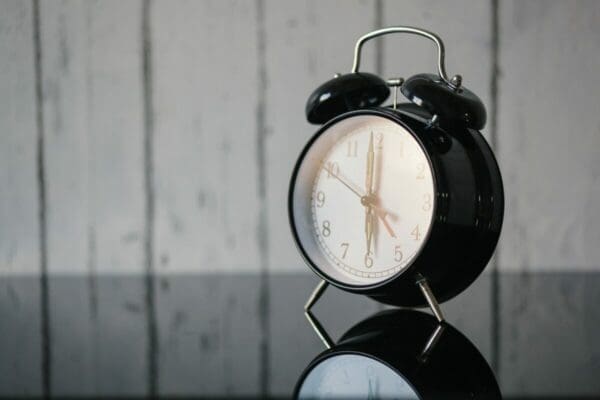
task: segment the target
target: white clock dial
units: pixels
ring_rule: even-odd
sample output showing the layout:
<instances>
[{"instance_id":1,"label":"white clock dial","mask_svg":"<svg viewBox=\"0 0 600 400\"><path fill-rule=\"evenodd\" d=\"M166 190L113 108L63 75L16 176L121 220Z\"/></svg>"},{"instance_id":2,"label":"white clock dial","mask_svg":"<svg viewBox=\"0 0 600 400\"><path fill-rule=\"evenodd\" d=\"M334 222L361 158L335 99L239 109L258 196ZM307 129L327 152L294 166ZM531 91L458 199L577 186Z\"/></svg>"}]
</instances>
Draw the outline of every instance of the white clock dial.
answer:
<instances>
[{"instance_id":1,"label":"white clock dial","mask_svg":"<svg viewBox=\"0 0 600 400\"><path fill-rule=\"evenodd\" d=\"M336 139L327 152L317 172L312 190L311 207L314 234L321 250L325 256L340 272L339 276L348 277L348 281L355 283L374 283L388 279L409 266L424 244L431 226L434 206L434 185L430 164L420 144L404 127L386 118L364 115L349 118L328 128Z\"/></svg>"}]
</instances>

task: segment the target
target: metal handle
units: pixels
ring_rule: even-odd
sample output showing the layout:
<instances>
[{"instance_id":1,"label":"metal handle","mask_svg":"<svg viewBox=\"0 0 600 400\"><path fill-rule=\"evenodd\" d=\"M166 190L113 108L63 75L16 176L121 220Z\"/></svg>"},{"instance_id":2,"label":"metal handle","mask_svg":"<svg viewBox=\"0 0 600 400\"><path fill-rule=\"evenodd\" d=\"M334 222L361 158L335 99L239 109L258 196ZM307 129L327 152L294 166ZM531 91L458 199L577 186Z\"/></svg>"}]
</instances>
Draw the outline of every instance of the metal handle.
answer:
<instances>
[{"instance_id":1,"label":"metal handle","mask_svg":"<svg viewBox=\"0 0 600 400\"><path fill-rule=\"evenodd\" d=\"M368 33L359 38L355 46L354 55L354 60L352 70L353 74L359 72L361 53L361 49L364 43L369 40L384 35L394 33L408 33L418 35L430 39L437 45L438 51L438 73L441 79L452 87L459 87L461 82L461 78L458 74L451 79L448 78L445 68L444 58L445 60L445 52L444 45L440 37L433 33L428 31L413 27L405 26L396 26L379 29Z\"/></svg>"}]
</instances>

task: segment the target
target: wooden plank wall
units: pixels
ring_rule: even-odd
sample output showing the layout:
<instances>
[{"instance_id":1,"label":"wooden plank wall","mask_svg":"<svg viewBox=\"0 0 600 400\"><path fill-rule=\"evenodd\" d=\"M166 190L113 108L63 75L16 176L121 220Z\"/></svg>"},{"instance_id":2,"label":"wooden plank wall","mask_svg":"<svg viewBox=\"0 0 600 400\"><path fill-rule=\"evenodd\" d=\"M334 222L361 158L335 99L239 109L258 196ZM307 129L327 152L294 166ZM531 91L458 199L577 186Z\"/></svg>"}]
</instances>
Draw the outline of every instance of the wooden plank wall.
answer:
<instances>
[{"instance_id":1,"label":"wooden plank wall","mask_svg":"<svg viewBox=\"0 0 600 400\"><path fill-rule=\"evenodd\" d=\"M0 395L51 393L55 395L227 394L288 393L291 381L280 354L290 348L287 339L300 325L281 323L291 302L301 301L305 293L281 291L277 279L298 274L305 288L312 283L289 235L285 200L290 173L298 153L315 129L304 121L304 103L310 92L334 73L350 70L354 42L360 34L380 26L403 24L421 26L439 33L447 44L447 71L462 74L466 85L480 95L489 108L489 125L483 132L497 152L506 184L506 221L497 256L484 276L463 296L447 305L447 312L459 328L480 339L476 343L498 369L501 382L512 391L533 394L543 380L525 381L527 360L518 356L534 340L524 332L516 336L518 321L546 321L550 306L567 311L567 299L539 308L525 306L528 291L542 290L537 285L502 285L494 270L523 276L542 271L598 271L600 237L598 199L600 126L597 121L600 59L600 3L592 1L402 1L169 1L153 0L85 2L4 0L0 5L0 240L0 353L9 355L0 358ZM422 38L388 38L366 45L362 68L390 77L434 71L434 47ZM301 349L316 345L309 340L287 354L289 362L309 357ZM367 314L380 306L343 298ZM593 328L572 323L586 341ZM244 331L257 345L239 341L235 331ZM572 301L588 302L595 294L588 284L584 297ZM199 287L188 277L204 275ZM581 381L582 395L594 388ZM566 289L555 284L557 299ZM469 305L473 315L460 313Z\"/></svg>"},{"instance_id":2,"label":"wooden plank wall","mask_svg":"<svg viewBox=\"0 0 600 400\"><path fill-rule=\"evenodd\" d=\"M144 204L143 121L141 65L141 2L84 2L39 2L43 128L44 132L44 173L47 193L46 208L47 222L50 319L51 347L50 382L54 395L108 394L115 390L128 394L141 392L146 388L144 291L142 281L123 290L102 290L108 282L97 275L135 275L144 272ZM66 275L87 275L88 279L57 279ZM127 372L118 376L98 372L116 370Z\"/></svg>"},{"instance_id":3,"label":"wooden plank wall","mask_svg":"<svg viewBox=\"0 0 600 400\"><path fill-rule=\"evenodd\" d=\"M265 256L258 234L261 227L263 193L259 190L262 168L259 154L263 151L256 117L259 92L257 83L258 45L256 5L252 2L234 1L179 1L151 3L149 17L152 72L153 152L153 194L155 201L153 248L154 269L159 279L156 288L156 303L158 340L157 383L159 392L174 395L197 393L239 395L259 392L261 348L236 339L236 332L246 332L248 338L262 340L261 319L246 316L257 316L262 286L255 280L242 280L240 286L232 287L238 280L205 278L200 282L181 277L188 274L227 275L260 274Z\"/></svg>"},{"instance_id":4,"label":"wooden plank wall","mask_svg":"<svg viewBox=\"0 0 600 400\"><path fill-rule=\"evenodd\" d=\"M42 321L40 272L43 264L40 243L40 194L38 190L38 120L36 110L36 93L34 37L35 26L32 2L15 1L3 2L0 17L0 182L2 189L0 199L0 313L3 317L0 327L0 352L6 356L0 358L0 395L12 394L33 395L41 393L43 386L42 378L43 342L41 332ZM27 280L24 276L34 277Z\"/></svg>"},{"instance_id":5,"label":"wooden plank wall","mask_svg":"<svg viewBox=\"0 0 600 400\"><path fill-rule=\"evenodd\" d=\"M597 396L600 386L597 380L600 349L596 342L599 316L592 304L598 304L598 282L596 278L600 265L600 184L600 123L597 116L600 111L600 81L597 75L600 68L600 2L579 0L571 2L551 1L502 1L499 8L499 58L497 155L503 172L507 204L504 230L498 255L499 267L507 279L500 280L499 337L499 371L507 394L536 395L573 395L573 391L582 395ZM534 363L548 367L531 370Z\"/></svg>"}]
</instances>

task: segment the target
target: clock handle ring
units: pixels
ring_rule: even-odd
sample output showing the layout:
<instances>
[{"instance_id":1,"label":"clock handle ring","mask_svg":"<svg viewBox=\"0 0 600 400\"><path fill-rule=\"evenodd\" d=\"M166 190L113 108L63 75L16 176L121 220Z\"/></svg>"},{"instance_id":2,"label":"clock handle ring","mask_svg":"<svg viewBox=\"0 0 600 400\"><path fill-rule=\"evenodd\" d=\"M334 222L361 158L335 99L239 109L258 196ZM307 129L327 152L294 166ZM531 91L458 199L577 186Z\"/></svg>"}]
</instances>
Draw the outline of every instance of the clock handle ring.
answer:
<instances>
[{"instance_id":1,"label":"clock handle ring","mask_svg":"<svg viewBox=\"0 0 600 400\"><path fill-rule=\"evenodd\" d=\"M406 33L413 34L427 38L431 40L436 44L438 51L438 58L437 62L438 74L443 81L453 88L458 88L461 84L462 79L459 75L455 75L453 78L449 79L445 68L445 48L443 42L439 36L434 33L419 28L407 26L394 26L376 30L368 33L360 37L356 43L354 51L354 58L352 70L352 73L358 73L360 65L362 47L364 43L371 39L381 36L393 33Z\"/></svg>"}]
</instances>

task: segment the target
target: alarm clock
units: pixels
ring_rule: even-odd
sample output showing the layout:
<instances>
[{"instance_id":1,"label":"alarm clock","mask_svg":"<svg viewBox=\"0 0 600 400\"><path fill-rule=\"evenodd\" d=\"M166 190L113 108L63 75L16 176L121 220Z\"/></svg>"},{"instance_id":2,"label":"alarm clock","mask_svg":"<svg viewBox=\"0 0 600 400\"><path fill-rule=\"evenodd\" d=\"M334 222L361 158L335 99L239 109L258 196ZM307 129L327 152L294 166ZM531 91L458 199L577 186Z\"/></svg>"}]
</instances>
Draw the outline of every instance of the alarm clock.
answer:
<instances>
[{"instance_id":1,"label":"alarm clock","mask_svg":"<svg viewBox=\"0 0 600 400\"><path fill-rule=\"evenodd\" d=\"M413 399L417 400L438 399L501 399L501 393L492 370L477 348L459 331L447 323L439 323L430 314L407 309L384 311L359 323L344 334L336 344L316 357L305 369L295 386L294 399Z\"/></svg>"},{"instance_id":2,"label":"alarm clock","mask_svg":"<svg viewBox=\"0 0 600 400\"><path fill-rule=\"evenodd\" d=\"M486 121L485 107L479 98L462 84L461 76L448 77L444 64L445 51L443 42L436 34L417 28L400 26L377 30L360 37L356 44L352 72L334 77L320 86L310 95L306 107L307 121L321 126L301 152L292 174L288 198L289 220L294 240L306 263L322 280L304 308L308 310L329 284L350 292L363 294L386 304L415 307L429 305L439 320L444 319L437 303L451 299L470 285L482 271L493 254L501 229L504 205L502 179L494 154L480 132ZM418 74L405 80L401 78L385 80L376 75L359 71L361 50L364 43L372 38L391 33L415 34L432 40L438 47L437 74ZM393 103L387 106L382 105L390 95L390 88L394 89ZM398 90L408 99L407 103L398 104Z\"/></svg>"}]
</instances>

